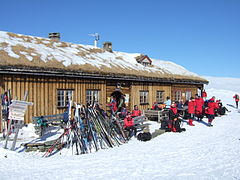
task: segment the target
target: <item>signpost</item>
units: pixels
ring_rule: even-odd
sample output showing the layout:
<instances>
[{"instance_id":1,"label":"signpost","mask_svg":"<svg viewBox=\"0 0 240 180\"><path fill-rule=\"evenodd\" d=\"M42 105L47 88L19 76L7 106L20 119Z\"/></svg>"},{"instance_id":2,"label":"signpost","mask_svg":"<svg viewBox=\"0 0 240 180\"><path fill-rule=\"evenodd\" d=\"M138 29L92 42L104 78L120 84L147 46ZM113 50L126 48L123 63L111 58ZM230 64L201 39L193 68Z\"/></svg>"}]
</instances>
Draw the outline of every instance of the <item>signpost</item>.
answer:
<instances>
[{"instance_id":1,"label":"signpost","mask_svg":"<svg viewBox=\"0 0 240 180\"><path fill-rule=\"evenodd\" d=\"M12 102L9 106L9 118L8 116L9 121L7 133L6 140L4 148L5 148L6 150L8 141L12 123L13 121L15 125L14 124L15 130L15 134L13 142L11 149L12 150L16 149L15 148L17 138L19 131L24 125L24 116L27 110L27 107L30 105L34 105L32 104L34 103L30 102L15 100L10 101Z\"/></svg>"}]
</instances>

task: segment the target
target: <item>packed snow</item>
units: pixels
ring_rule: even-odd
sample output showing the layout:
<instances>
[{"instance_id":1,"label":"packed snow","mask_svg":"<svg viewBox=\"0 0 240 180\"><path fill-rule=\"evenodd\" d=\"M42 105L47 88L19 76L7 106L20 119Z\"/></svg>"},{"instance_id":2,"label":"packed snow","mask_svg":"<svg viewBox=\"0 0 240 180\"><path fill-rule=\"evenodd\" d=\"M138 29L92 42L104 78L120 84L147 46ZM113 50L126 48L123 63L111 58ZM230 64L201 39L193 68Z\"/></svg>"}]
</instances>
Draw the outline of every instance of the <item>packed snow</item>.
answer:
<instances>
[{"instance_id":1,"label":"packed snow","mask_svg":"<svg viewBox=\"0 0 240 180\"><path fill-rule=\"evenodd\" d=\"M64 150L48 158L42 158L43 153L28 153L20 150L18 147L16 151L6 150L2 148L4 142L0 141L0 172L2 180L9 179L85 179L123 179L144 179L148 180L161 179L212 179L235 180L240 179L240 136L239 132L240 126L239 120L240 114L235 108L226 104L235 105L232 96L236 93L240 93L240 89L235 89L236 84L231 89L230 82L224 78L206 77L210 82L206 89L209 98L214 94L217 99L221 99L230 112L221 117L216 117L213 123L213 127L206 126L207 119L203 118L204 122L194 122L195 126L190 128L185 122L182 126L186 128L186 132L180 133L165 133L149 141L145 142L138 141L136 138L132 138L129 142L121 146L103 150L89 154L81 155L72 155L71 150ZM22 137L18 144L29 140L35 138L31 124L20 133ZM159 124L152 122L151 131L155 129L159 128ZM219 86L214 86L217 79ZM235 83L239 82L240 79L235 79Z\"/></svg>"}]
</instances>

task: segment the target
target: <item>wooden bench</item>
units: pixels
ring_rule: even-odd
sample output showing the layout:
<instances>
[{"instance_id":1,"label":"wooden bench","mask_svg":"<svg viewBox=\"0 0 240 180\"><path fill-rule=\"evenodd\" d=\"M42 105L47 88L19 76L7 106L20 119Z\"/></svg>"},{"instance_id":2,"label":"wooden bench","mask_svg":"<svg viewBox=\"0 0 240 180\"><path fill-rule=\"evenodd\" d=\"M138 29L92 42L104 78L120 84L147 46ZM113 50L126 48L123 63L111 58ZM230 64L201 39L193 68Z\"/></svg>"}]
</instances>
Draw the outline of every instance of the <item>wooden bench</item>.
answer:
<instances>
[{"instance_id":1,"label":"wooden bench","mask_svg":"<svg viewBox=\"0 0 240 180\"><path fill-rule=\"evenodd\" d=\"M150 125L149 123L143 123L148 120L146 118L145 116L138 116L140 117L136 117L132 118L134 119L134 125L138 132L141 131L146 127ZM124 124L124 121L125 120L121 119L119 121L123 128Z\"/></svg>"},{"instance_id":2,"label":"wooden bench","mask_svg":"<svg viewBox=\"0 0 240 180\"><path fill-rule=\"evenodd\" d=\"M34 127L35 129L35 133L40 136L43 136L47 131L47 129L52 129L48 127L50 127L63 125L63 123L68 121L68 115L65 111L65 113L52 115L48 115L35 117L32 117L32 121L35 125Z\"/></svg>"},{"instance_id":3,"label":"wooden bench","mask_svg":"<svg viewBox=\"0 0 240 180\"><path fill-rule=\"evenodd\" d=\"M163 119L163 118L168 116L168 110L166 109L162 109L164 110L145 110L144 109L143 114L148 120L152 120L157 119L157 123L158 122L160 123Z\"/></svg>"}]
</instances>

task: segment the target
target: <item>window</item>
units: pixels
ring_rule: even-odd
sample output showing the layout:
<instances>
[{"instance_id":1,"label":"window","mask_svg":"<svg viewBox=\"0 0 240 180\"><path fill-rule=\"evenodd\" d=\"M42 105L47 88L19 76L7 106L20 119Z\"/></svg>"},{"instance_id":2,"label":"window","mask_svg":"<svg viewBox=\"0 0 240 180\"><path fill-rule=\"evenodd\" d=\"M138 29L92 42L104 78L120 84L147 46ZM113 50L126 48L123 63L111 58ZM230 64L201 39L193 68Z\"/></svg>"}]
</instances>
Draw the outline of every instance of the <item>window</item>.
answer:
<instances>
[{"instance_id":1,"label":"window","mask_svg":"<svg viewBox=\"0 0 240 180\"><path fill-rule=\"evenodd\" d=\"M100 99L100 91L98 90L87 90L86 93L86 103L91 103L89 104L93 103L93 101L98 104Z\"/></svg>"},{"instance_id":2,"label":"window","mask_svg":"<svg viewBox=\"0 0 240 180\"><path fill-rule=\"evenodd\" d=\"M60 107L67 107L69 102L69 100L73 100L73 90L57 90L57 106Z\"/></svg>"},{"instance_id":3,"label":"window","mask_svg":"<svg viewBox=\"0 0 240 180\"><path fill-rule=\"evenodd\" d=\"M186 100L190 100L191 96L191 91L186 91Z\"/></svg>"},{"instance_id":4,"label":"window","mask_svg":"<svg viewBox=\"0 0 240 180\"><path fill-rule=\"evenodd\" d=\"M182 99L181 96L181 91L179 90L177 91L175 91L175 101L180 101Z\"/></svg>"},{"instance_id":5,"label":"window","mask_svg":"<svg viewBox=\"0 0 240 180\"><path fill-rule=\"evenodd\" d=\"M164 101L164 91L157 91L156 94L156 102L159 103L163 103Z\"/></svg>"},{"instance_id":6,"label":"window","mask_svg":"<svg viewBox=\"0 0 240 180\"><path fill-rule=\"evenodd\" d=\"M148 91L140 91L140 104L148 104L149 103L148 100Z\"/></svg>"}]
</instances>

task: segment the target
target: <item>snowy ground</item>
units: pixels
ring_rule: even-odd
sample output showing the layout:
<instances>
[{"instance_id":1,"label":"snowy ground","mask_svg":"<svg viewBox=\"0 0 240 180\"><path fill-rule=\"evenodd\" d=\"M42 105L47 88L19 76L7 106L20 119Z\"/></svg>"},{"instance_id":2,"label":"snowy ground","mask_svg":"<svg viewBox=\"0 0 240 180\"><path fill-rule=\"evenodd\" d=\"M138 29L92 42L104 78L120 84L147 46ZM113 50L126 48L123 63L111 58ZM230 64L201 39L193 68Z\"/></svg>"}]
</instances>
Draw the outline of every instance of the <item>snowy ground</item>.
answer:
<instances>
[{"instance_id":1,"label":"snowy ground","mask_svg":"<svg viewBox=\"0 0 240 180\"><path fill-rule=\"evenodd\" d=\"M240 115L237 110L229 106L226 106L231 112L224 116L216 118L213 123L214 127L207 127L205 123L195 122L196 127L190 127L184 124L187 131L183 133L165 133L147 142L141 142L135 139L122 146L111 149L101 150L95 153L77 156L68 151L62 151L61 154L57 154L48 158L41 158L41 153L18 153L3 149L1 141L0 154L0 179L99 179L148 179L206 179L214 179L233 180L240 179L240 135L239 131L240 127L239 119ZM236 90L214 88L210 82L209 86L205 88L210 96L215 95L218 99L222 99L224 104L234 104L232 97ZM223 87L227 87L227 81L222 81ZM236 92L240 93L240 89Z\"/></svg>"}]
</instances>

